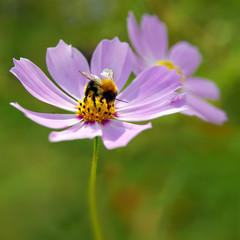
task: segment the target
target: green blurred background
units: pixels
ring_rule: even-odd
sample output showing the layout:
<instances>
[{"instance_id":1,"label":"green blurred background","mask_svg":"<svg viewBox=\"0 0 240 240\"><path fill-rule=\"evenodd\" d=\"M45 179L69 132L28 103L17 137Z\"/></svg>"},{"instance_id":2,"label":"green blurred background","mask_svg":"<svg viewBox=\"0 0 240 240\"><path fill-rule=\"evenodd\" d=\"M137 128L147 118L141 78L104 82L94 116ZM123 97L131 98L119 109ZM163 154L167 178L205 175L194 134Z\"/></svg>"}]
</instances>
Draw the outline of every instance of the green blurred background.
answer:
<instances>
[{"instance_id":1,"label":"green blurred background","mask_svg":"<svg viewBox=\"0 0 240 240\"><path fill-rule=\"evenodd\" d=\"M52 0L31 1L27 0L0 0L0 104L1 108L0 129L0 240L73 240L78 239L89 240L93 239L86 198L92 153L93 141L85 140L57 143L48 143L48 135L50 130L32 122L8 103L15 100L28 109L43 112L54 112L58 110L41 102L32 97L8 70L13 66L12 58L24 57L30 59L48 75L45 60L46 49L57 45L60 38L78 48L89 60L94 49L100 40L117 36L123 41L128 41L126 22L129 9L133 11L139 21L143 13L156 14L168 24L170 45L184 39L198 46L203 55L203 62L196 74L215 80L222 93L221 101L215 104L227 111L230 120L221 127L179 114L164 117L153 121L154 129L143 132L124 148L108 151L100 143L100 154L97 183L97 197L99 213L105 240L231 240L240 239L240 173L240 111L239 107L240 77L240 30L240 0L225 1L221 0L144 1L134 0L99 1L95 0Z\"/></svg>"}]
</instances>

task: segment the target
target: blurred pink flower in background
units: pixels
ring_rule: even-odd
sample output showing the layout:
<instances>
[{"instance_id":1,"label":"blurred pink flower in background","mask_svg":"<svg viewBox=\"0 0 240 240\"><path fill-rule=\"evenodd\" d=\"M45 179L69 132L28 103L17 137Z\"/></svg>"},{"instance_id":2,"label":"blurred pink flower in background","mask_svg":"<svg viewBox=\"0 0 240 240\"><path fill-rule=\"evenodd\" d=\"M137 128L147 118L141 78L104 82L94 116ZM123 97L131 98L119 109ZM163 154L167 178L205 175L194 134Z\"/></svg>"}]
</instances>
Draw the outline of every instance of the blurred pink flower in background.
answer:
<instances>
[{"instance_id":1,"label":"blurred pink flower in background","mask_svg":"<svg viewBox=\"0 0 240 240\"><path fill-rule=\"evenodd\" d=\"M206 101L204 99L217 100L220 96L218 87L211 81L200 77L193 77L192 75L196 70L200 64L202 58L198 48L184 41L176 43L168 52L168 37L166 25L159 20L157 16L143 15L140 26L139 27L133 14L131 11L127 20L128 32L130 40L137 54L138 55L134 55L134 73L137 75L144 70L156 65L164 65L168 67L168 69L176 69L178 74L182 75L183 88L182 90L187 93L186 100L187 98L188 109L181 112L188 115L194 115L206 121L221 125L227 120L226 113L222 110L217 108Z\"/></svg>"}]
</instances>

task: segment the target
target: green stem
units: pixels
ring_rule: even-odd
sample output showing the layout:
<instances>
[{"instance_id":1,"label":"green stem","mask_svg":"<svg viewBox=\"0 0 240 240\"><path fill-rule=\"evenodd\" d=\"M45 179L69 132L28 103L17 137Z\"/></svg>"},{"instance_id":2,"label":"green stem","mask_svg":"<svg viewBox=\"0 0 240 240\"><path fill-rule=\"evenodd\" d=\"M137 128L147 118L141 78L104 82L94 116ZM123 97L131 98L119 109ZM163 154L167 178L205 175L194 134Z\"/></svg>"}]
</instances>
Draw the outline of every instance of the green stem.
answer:
<instances>
[{"instance_id":1,"label":"green stem","mask_svg":"<svg viewBox=\"0 0 240 240\"><path fill-rule=\"evenodd\" d=\"M102 237L101 230L99 222L98 217L96 206L95 193L96 172L97 166L98 155L99 137L95 137L94 140L94 147L93 158L92 162L90 179L89 190L89 205L92 223L95 236L95 239L98 240L102 240Z\"/></svg>"}]
</instances>

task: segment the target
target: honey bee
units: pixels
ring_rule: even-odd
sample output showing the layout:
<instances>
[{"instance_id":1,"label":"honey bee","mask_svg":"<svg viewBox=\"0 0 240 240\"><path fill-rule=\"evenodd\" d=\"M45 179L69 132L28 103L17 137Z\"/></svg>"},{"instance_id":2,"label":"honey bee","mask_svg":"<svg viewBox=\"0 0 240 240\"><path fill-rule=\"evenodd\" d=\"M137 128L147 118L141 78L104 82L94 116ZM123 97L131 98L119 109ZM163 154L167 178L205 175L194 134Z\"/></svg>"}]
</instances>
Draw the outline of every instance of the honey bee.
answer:
<instances>
[{"instance_id":1,"label":"honey bee","mask_svg":"<svg viewBox=\"0 0 240 240\"><path fill-rule=\"evenodd\" d=\"M100 97L100 101L102 104L103 99L105 99L108 105L114 102L116 98L118 91L117 93L118 90L113 80L113 70L109 68L105 68L101 74L102 78L104 79L101 79L97 76L90 73L80 71L81 74L90 80L87 84L85 88L85 98L91 95L95 106L96 106L96 97Z\"/></svg>"}]
</instances>

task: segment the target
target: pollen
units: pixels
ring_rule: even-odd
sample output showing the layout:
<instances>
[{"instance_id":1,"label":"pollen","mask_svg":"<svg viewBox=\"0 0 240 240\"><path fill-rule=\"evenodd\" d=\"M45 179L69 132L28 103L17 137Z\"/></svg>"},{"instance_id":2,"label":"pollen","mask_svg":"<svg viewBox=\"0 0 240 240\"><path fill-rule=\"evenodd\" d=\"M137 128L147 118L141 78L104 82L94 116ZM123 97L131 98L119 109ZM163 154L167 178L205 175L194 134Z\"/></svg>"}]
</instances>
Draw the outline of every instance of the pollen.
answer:
<instances>
[{"instance_id":1,"label":"pollen","mask_svg":"<svg viewBox=\"0 0 240 240\"><path fill-rule=\"evenodd\" d=\"M185 78L183 74L183 72L184 71L180 70L179 66L174 65L173 62L164 60L160 61L159 62L158 60L157 65L164 65L170 70L176 69L177 74L181 74L182 75L181 82L183 83Z\"/></svg>"},{"instance_id":2,"label":"pollen","mask_svg":"<svg viewBox=\"0 0 240 240\"><path fill-rule=\"evenodd\" d=\"M115 107L115 102L107 103L106 99L105 99L100 96L96 96L94 100L93 96L90 93L89 95L84 97L83 99L78 101L77 110L77 116L82 117L84 121L91 121L91 122L95 121L99 123L101 123L106 120L114 118L114 114L116 110Z\"/></svg>"}]
</instances>

